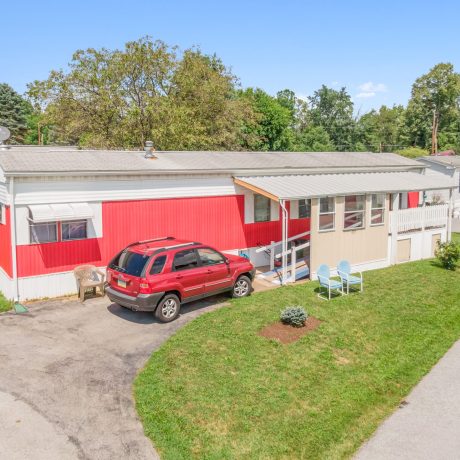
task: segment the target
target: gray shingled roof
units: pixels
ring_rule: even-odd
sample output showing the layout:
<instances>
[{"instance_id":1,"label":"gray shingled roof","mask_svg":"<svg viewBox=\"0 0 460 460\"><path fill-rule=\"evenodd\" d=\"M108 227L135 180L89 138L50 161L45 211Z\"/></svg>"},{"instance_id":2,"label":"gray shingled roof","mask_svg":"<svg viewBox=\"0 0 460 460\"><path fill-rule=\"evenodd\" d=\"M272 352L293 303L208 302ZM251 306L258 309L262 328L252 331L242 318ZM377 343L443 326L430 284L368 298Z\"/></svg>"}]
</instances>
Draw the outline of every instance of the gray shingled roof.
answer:
<instances>
[{"instance_id":1,"label":"gray shingled roof","mask_svg":"<svg viewBox=\"0 0 460 460\"><path fill-rule=\"evenodd\" d=\"M436 163L444 166L456 168L460 168L460 155L446 156L436 156L432 155L434 156L428 156L419 158L419 160L423 161L425 163Z\"/></svg>"},{"instance_id":2,"label":"gray shingled roof","mask_svg":"<svg viewBox=\"0 0 460 460\"><path fill-rule=\"evenodd\" d=\"M63 147L24 147L19 146L6 150L0 150L0 166L6 175L51 174L111 174L122 173L126 174L180 172L192 173L203 172L222 172L243 174L247 171L253 173L278 170L320 171L325 170L335 171L340 170L405 170L415 168L423 168L419 162L390 153L334 152L314 152L310 153L296 152L272 152L268 153L252 152L155 152L156 159L145 159L143 151L123 151L79 150Z\"/></svg>"}]
</instances>

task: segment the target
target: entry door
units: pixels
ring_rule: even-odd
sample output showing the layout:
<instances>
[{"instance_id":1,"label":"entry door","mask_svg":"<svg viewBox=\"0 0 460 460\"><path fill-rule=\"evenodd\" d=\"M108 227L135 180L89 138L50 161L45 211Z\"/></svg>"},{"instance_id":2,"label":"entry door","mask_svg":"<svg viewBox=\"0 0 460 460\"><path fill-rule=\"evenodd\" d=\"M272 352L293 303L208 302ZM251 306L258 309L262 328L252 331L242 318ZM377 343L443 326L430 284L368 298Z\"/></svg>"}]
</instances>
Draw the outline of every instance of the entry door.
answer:
<instances>
[{"instance_id":1,"label":"entry door","mask_svg":"<svg viewBox=\"0 0 460 460\"><path fill-rule=\"evenodd\" d=\"M205 293L210 293L231 287L232 283L230 268L226 262L226 258L221 254L213 249L209 248L199 248L197 249L202 267L207 269L207 274L205 288Z\"/></svg>"},{"instance_id":2,"label":"entry door","mask_svg":"<svg viewBox=\"0 0 460 460\"><path fill-rule=\"evenodd\" d=\"M190 249L178 252L174 255L173 265L173 274L177 282L182 286L183 298L198 297L204 294L204 288L206 281L207 271L206 267L201 267L199 262L197 252L193 249Z\"/></svg>"}]
</instances>

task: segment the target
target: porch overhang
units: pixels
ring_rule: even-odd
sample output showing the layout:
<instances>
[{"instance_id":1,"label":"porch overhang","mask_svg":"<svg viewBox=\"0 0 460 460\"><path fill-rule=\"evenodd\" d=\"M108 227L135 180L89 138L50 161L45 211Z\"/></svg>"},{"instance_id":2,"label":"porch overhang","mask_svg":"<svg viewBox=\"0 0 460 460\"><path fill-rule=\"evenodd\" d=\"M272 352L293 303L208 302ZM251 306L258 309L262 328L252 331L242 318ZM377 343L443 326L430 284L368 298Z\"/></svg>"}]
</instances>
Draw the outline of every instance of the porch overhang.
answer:
<instances>
[{"instance_id":1,"label":"porch overhang","mask_svg":"<svg viewBox=\"0 0 460 460\"><path fill-rule=\"evenodd\" d=\"M395 193L417 191L444 190L456 187L452 180L443 175L428 175L412 172L384 172L380 173L358 173L303 175L287 175L253 176L246 177L242 176L234 177L234 183L254 192L264 195L276 201L316 198L328 196L338 196L377 193Z\"/></svg>"}]
</instances>

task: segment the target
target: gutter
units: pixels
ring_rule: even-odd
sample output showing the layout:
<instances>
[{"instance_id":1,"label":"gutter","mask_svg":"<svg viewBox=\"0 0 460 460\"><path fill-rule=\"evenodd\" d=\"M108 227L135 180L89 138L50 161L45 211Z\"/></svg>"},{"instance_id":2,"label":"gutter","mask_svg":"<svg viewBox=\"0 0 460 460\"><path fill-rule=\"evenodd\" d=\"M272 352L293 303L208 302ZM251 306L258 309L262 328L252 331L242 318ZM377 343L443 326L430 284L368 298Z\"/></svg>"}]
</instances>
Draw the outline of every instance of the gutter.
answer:
<instances>
[{"instance_id":1,"label":"gutter","mask_svg":"<svg viewBox=\"0 0 460 460\"><path fill-rule=\"evenodd\" d=\"M120 170L114 171L45 171L29 172L16 171L4 172L5 177L44 177L49 176L54 177L58 176L65 177L98 176L136 176L187 175L237 175L242 176L267 175L274 174L279 175L282 173L286 175L301 174L338 174L342 172L350 173L357 172L406 172L416 170L423 170L427 168L425 164L410 166L396 166L360 167L354 167L326 168L322 167L310 168L294 168L288 167L269 169L251 169L247 168L235 169L218 169L182 170L177 169L173 170L147 170L125 171Z\"/></svg>"}]
</instances>

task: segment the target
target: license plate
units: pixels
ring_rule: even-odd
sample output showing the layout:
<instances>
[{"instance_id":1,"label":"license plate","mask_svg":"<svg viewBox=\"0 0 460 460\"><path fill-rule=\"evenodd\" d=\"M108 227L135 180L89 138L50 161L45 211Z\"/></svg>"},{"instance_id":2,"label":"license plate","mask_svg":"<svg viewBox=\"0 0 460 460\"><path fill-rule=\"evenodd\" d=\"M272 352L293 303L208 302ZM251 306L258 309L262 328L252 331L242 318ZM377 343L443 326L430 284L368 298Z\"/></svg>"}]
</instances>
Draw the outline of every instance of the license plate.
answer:
<instances>
[{"instance_id":1,"label":"license plate","mask_svg":"<svg viewBox=\"0 0 460 460\"><path fill-rule=\"evenodd\" d=\"M118 279L117 282L118 286L125 288L126 288L127 284L126 281Z\"/></svg>"}]
</instances>

